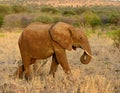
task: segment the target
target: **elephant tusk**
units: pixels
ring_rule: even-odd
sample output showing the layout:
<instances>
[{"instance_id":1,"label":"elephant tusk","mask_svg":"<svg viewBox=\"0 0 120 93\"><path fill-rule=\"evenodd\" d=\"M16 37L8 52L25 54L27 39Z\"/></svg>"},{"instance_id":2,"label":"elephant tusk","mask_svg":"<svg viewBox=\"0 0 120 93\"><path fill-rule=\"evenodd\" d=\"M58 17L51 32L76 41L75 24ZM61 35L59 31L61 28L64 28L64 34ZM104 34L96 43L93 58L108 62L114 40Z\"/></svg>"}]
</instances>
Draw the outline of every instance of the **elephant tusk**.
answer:
<instances>
[{"instance_id":1,"label":"elephant tusk","mask_svg":"<svg viewBox=\"0 0 120 93\"><path fill-rule=\"evenodd\" d=\"M92 59L92 55L85 50L84 50L86 54L90 56Z\"/></svg>"}]
</instances>

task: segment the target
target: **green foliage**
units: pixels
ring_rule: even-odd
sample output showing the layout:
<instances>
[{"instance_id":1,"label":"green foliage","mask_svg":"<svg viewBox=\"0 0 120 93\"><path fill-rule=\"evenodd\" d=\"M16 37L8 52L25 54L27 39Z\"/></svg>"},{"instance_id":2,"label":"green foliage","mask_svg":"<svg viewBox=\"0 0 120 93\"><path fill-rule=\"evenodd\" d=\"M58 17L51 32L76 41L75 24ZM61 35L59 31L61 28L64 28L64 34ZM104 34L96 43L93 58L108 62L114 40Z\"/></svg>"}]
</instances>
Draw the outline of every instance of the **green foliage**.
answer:
<instances>
[{"instance_id":1,"label":"green foliage","mask_svg":"<svg viewBox=\"0 0 120 93\"><path fill-rule=\"evenodd\" d=\"M54 14L59 12L60 11L56 8L51 6L42 6L41 8L41 12L44 12Z\"/></svg>"},{"instance_id":2,"label":"green foliage","mask_svg":"<svg viewBox=\"0 0 120 93\"><path fill-rule=\"evenodd\" d=\"M12 9L14 13L19 13L28 11L26 7L24 6L18 5L14 5L13 4Z\"/></svg>"},{"instance_id":3,"label":"green foliage","mask_svg":"<svg viewBox=\"0 0 120 93\"><path fill-rule=\"evenodd\" d=\"M35 21L36 21L44 23L53 23L54 22L53 18L48 15L40 15L42 16L37 17Z\"/></svg>"},{"instance_id":4,"label":"green foliage","mask_svg":"<svg viewBox=\"0 0 120 93\"><path fill-rule=\"evenodd\" d=\"M120 49L120 29L116 29L118 30L114 30L112 31L106 32L106 35L114 40L114 45L118 48Z\"/></svg>"},{"instance_id":5,"label":"green foliage","mask_svg":"<svg viewBox=\"0 0 120 93\"><path fill-rule=\"evenodd\" d=\"M32 13L40 12L40 8L38 4L27 4L26 6L27 12Z\"/></svg>"},{"instance_id":6,"label":"green foliage","mask_svg":"<svg viewBox=\"0 0 120 93\"><path fill-rule=\"evenodd\" d=\"M114 41L115 46L120 49L120 29L119 29L115 31L113 39Z\"/></svg>"},{"instance_id":7,"label":"green foliage","mask_svg":"<svg viewBox=\"0 0 120 93\"><path fill-rule=\"evenodd\" d=\"M0 38L4 37L5 36L4 33L0 33ZM2 32L1 30L0 32Z\"/></svg>"},{"instance_id":8,"label":"green foliage","mask_svg":"<svg viewBox=\"0 0 120 93\"><path fill-rule=\"evenodd\" d=\"M114 31L110 31L106 32L106 34L108 37L113 39L115 34L116 30L112 30Z\"/></svg>"},{"instance_id":9,"label":"green foliage","mask_svg":"<svg viewBox=\"0 0 120 93\"><path fill-rule=\"evenodd\" d=\"M7 5L1 5L0 3L0 14L3 15L10 14L12 11L11 7Z\"/></svg>"},{"instance_id":10,"label":"green foliage","mask_svg":"<svg viewBox=\"0 0 120 93\"><path fill-rule=\"evenodd\" d=\"M88 9L90 8L86 7L82 6L84 7L75 8L75 10L74 10L77 15L79 15L85 12L86 11L90 10Z\"/></svg>"},{"instance_id":11,"label":"green foliage","mask_svg":"<svg viewBox=\"0 0 120 93\"><path fill-rule=\"evenodd\" d=\"M4 19L2 15L0 15L0 27L3 25Z\"/></svg>"},{"instance_id":12,"label":"green foliage","mask_svg":"<svg viewBox=\"0 0 120 93\"><path fill-rule=\"evenodd\" d=\"M54 23L60 21L62 21L73 25L78 27L81 26L90 26L94 31L94 28L98 26L102 26L104 28L106 26L115 25L119 26L120 24L120 7L109 6L104 6L84 7L86 6L80 7L54 7L45 5L41 6L40 6L37 4L28 4L25 6L21 4L12 4L12 6L4 5L0 5L0 15L2 15L6 17L8 14L13 15L15 13L21 13L26 12L32 14L32 13L36 15L36 17L37 17L35 21L37 21L45 23ZM15 18L10 19L7 21L16 22L12 24L12 27L14 27L13 24L17 25L15 26L25 27L35 19L34 17L30 18L27 18L27 16L23 17L18 16L17 18L15 15ZM0 23L2 26L3 22L1 20L5 20L1 18L0 20L2 22ZM4 21L10 24L11 23L6 21L8 20ZM15 19L16 21L13 20Z\"/></svg>"},{"instance_id":13,"label":"green foliage","mask_svg":"<svg viewBox=\"0 0 120 93\"><path fill-rule=\"evenodd\" d=\"M62 14L64 15L68 15L68 16L72 15L76 15L76 13L72 10L64 10Z\"/></svg>"},{"instance_id":14,"label":"green foliage","mask_svg":"<svg viewBox=\"0 0 120 93\"><path fill-rule=\"evenodd\" d=\"M87 24L91 24L89 25L94 28L95 27L101 24L101 20L100 20L99 16L98 16L94 13L90 11L88 11L84 13L83 13L82 17L83 15L84 19L85 20Z\"/></svg>"},{"instance_id":15,"label":"green foliage","mask_svg":"<svg viewBox=\"0 0 120 93\"><path fill-rule=\"evenodd\" d=\"M120 21L119 18L120 15L115 14L111 14L110 16L109 14L109 23L117 25L118 21Z\"/></svg>"}]
</instances>

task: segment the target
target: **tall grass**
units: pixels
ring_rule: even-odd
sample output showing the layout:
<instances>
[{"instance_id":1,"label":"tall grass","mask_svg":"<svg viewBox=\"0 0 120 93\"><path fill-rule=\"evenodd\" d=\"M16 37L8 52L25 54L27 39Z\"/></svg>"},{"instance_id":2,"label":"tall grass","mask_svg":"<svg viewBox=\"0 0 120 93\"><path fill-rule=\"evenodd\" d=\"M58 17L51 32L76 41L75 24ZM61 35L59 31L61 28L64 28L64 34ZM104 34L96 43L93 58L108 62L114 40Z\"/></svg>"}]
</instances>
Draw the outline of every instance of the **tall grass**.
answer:
<instances>
[{"instance_id":1,"label":"tall grass","mask_svg":"<svg viewBox=\"0 0 120 93\"><path fill-rule=\"evenodd\" d=\"M93 55L93 58L90 64L86 65L81 64L79 58L83 51L81 49L77 49L77 51L67 51L67 55L70 66L72 70L72 74L69 79L60 66L58 68L55 78L52 78L52 77L48 75L50 67L51 62L51 58L49 58L47 63L42 67L39 68L36 75L35 76L33 72L33 77L32 81L28 82L23 79L22 80L15 78L11 77L11 75L15 72L18 67L18 63L21 59L19 51L17 44L18 38L20 35L20 33L16 33L12 32L13 33L0 33L1 34L0 39L0 77L0 92L3 93L119 93L120 91L119 85L120 83L120 77L119 79L120 71L119 58L118 56L120 53L117 49L112 46L113 42L111 39L104 37L98 37L95 34L91 37L89 39Z\"/></svg>"}]
</instances>

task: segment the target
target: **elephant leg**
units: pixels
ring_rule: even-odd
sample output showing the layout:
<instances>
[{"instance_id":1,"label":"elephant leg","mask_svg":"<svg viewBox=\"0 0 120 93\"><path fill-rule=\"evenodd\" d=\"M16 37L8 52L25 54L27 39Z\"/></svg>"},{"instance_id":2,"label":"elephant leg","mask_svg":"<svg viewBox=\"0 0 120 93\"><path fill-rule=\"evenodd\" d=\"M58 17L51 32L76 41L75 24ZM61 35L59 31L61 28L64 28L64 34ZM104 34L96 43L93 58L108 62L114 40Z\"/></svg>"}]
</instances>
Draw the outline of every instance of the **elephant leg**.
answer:
<instances>
[{"instance_id":1,"label":"elephant leg","mask_svg":"<svg viewBox=\"0 0 120 93\"><path fill-rule=\"evenodd\" d=\"M24 66L22 65L20 66L19 67L15 73L15 77L16 75L17 77L22 79L23 78Z\"/></svg>"},{"instance_id":2,"label":"elephant leg","mask_svg":"<svg viewBox=\"0 0 120 93\"><path fill-rule=\"evenodd\" d=\"M36 62L36 59L35 58L31 58L30 66L32 63L33 65L31 69L33 70L31 72L35 75L37 75L37 73L36 73L38 68L38 64L34 62Z\"/></svg>"},{"instance_id":3,"label":"elephant leg","mask_svg":"<svg viewBox=\"0 0 120 93\"><path fill-rule=\"evenodd\" d=\"M57 61L55 53L52 58L51 68L50 69L50 73L48 74L53 74L53 77L55 77L55 73L59 64Z\"/></svg>"},{"instance_id":4,"label":"elephant leg","mask_svg":"<svg viewBox=\"0 0 120 93\"><path fill-rule=\"evenodd\" d=\"M25 57L27 58L23 59L23 61L25 72L25 76L26 80L27 80L31 79L30 72L30 62L31 62L29 57Z\"/></svg>"},{"instance_id":5,"label":"elephant leg","mask_svg":"<svg viewBox=\"0 0 120 93\"><path fill-rule=\"evenodd\" d=\"M71 72L71 71L68 64L67 57L65 51L66 50L61 49L57 51L55 51L55 54L58 62L62 67L66 74L72 73Z\"/></svg>"},{"instance_id":6,"label":"elephant leg","mask_svg":"<svg viewBox=\"0 0 120 93\"><path fill-rule=\"evenodd\" d=\"M36 59L35 58L31 58L30 65L35 63L36 61Z\"/></svg>"}]
</instances>

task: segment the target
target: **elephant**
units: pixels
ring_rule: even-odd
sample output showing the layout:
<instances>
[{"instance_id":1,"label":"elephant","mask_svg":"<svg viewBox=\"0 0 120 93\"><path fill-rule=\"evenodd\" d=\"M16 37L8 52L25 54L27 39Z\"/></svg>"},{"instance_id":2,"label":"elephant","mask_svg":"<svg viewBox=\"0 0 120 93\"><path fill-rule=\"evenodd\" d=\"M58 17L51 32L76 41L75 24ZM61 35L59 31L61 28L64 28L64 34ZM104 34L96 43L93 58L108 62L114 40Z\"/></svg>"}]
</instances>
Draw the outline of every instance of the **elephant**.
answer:
<instances>
[{"instance_id":1,"label":"elephant","mask_svg":"<svg viewBox=\"0 0 120 93\"><path fill-rule=\"evenodd\" d=\"M52 61L49 74L53 75L54 78L55 74L55 73L59 64L61 65L65 73L69 75L71 72L71 70L68 63L66 55L66 50L70 51L72 50L76 50L76 48L80 48L84 50L84 51L81 57L80 56L80 60L83 64L87 64L91 61L92 57L90 45L87 37L84 32L79 28L73 26L67 23L63 22L58 22L54 24L46 24L36 23L32 23L25 28L23 32L22 32L18 41L19 48L23 63L21 66L19 66L16 73L19 78L23 78L23 71L25 74L25 79L28 80L29 80L30 76L30 65L35 63L37 59L38 60L45 59L52 56Z\"/></svg>"}]
</instances>

